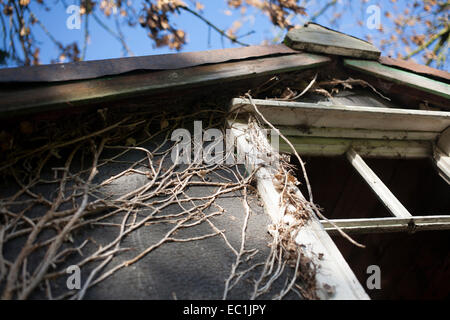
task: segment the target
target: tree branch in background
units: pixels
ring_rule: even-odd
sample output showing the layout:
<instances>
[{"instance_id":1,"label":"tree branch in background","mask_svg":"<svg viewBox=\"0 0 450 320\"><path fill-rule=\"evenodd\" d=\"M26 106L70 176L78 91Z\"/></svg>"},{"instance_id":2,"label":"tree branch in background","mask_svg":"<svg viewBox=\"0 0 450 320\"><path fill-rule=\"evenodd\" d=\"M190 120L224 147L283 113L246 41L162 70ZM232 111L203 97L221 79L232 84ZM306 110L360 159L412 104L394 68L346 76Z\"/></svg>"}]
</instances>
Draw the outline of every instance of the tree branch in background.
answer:
<instances>
[{"instance_id":1,"label":"tree branch in background","mask_svg":"<svg viewBox=\"0 0 450 320\"><path fill-rule=\"evenodd\" d=\"M310 19L311 22L315 22L317 18L323 15L330 7L334 6L337 2L337 0L333 0L328 2L322 7L322 8L313 15Z\"/></svg>"},{"instance_id":2,"label":"tree branch in background","mask_svg":"<svg viewBox=\"0 0 450 320\"><path fill-rule=\"evenodd\" d=\"M433 42L442 37L443 37L447 38L449 33L449 27L442 29L441 31L434 35L427 41L418 47L413 51L403 58L408 59L423 51L429 47ZM438 44L438 48L442 46L441 41Z\"/></svg>"},{"instance_id":3,"label":"tree branch in background","mask_svg":"<svg viewBox=\"0 0 450 320\"><path fill-rule=\"evenodd\" d=\"M205 18L201 15L185 6L181 6L180 9L184 10L192 14L204 22L210 27L216 31L222 36L230 40L231 42L239 44L243 46L248 46L250 45L239 41L236 36L231 36L225 32L226 31L220 29Z\"/></svg>"},{"instance_id":4,"label":"tree branch in background","mask_svg":"<svg viewBox=\"0 0 450 320\"><path fill-rule=\"evenodd\" d=\"M181 30L176 23L179 15L191 14L208 27L207 39L210 44L209 34L212 29L219 34L223 47L225 39L242 46L255 45L257 40L243 42L239 39L251 35L247 21L260 21L267 18L275 28L264 41L280 42L286 31L310 21L333 27L339 31L361 36L374 43L384 54L407 59L420 56L421 63L444 69L448 51L450 2L430 0L403 2L390 1L378 6L381 22L379 29L368 28L366 21L370 15L367 11L370 4L364 0L357 1L343 0L306 0L302 1L290 0L222 0L230 10L225 10L225 14L232 15L232 9L241 16L234 21L229 29L221 28L213 19L209 19L202 11L204 7L201 0L190 0L190 6L181 0L144 0L135 2L116 0L78 0L81 15L85 15L83 40L67 44L60 39L56 39L54 31L47 29L41 19L36 18L37 7L56 14L70 3L63 0L55 0L51 7L47 6L43 0L0 0L0 22L2 31L5 36L0 48L0 63L8 66L39 64L39 52L42 46L42 39L36 39L36 25L40 27L48 38L57 46L56 59L50 62L78 61L86 59L87 50L94 26L87 21L92 18L117 41L122 45L123 55L134 55L131 49L125 41L131 32L129 27L124 34L120 27L125 21L131 28L143 27L155 47L165 47L179 51L186 44L187 34L193 30ZM110 25L107 19L113 15L115 27ZM236 35L237 31L245 26L241 36Z\"/></svg>"}]
</instances>

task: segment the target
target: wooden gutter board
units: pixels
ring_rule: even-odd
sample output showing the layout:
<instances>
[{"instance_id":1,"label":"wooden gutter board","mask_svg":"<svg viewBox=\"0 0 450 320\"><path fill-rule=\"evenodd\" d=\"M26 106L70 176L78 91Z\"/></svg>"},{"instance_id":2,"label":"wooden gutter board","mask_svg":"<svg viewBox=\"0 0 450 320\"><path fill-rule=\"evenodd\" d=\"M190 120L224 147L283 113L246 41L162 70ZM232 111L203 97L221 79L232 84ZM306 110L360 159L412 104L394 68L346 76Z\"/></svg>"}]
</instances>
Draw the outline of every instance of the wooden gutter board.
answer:
<instances>
[{"instance_id":1,"label":"wooden gutter board","mask_svg":"<svg viewBox=\"0 0 450 320\"><path fill-rule=\"evenodd\" d=\"M322 66L332 61L327 57L304 53L283 56L217 64L167 71L153 72L144 74L126 75L69 83L65 83L0 93L0 117L21 115L27 113L40 112L57 109L64 109L95 102L109 101L119 98L144 95L155 92L171 90L181 88L197 87L208 84L221 83L229 81L244 79L260 76L300 70Z\"/></svg>"},{"instance_id":2,"label":"wooden gutter board","mask_svg":"<svg viewBox=\"0 0 450 320\"><path fill-rule=\"evenodd\" d=\"M260 58L278 55L294 54L298 52L281 44L274 45L264 45L232 48L194 52L185 52L154 55L129 57L88 61L82 61L66 63L0 69L0 84L4 83L19 82L17 83L59 82L91 79L118 75L135 71L155 71L172 70L185 68L208 64L214 64L253 58Z\"/></svg>"},{"instance_id":3,"label":"wooden gutter board","mask_svg":"<svg viewBox=\"0 0 450 320\"><path fill-rule=\"evenodd\" d=\"M450 100L450 85L448 84L419 75L387 66L375 61L358 60L352 59L344 59L344 66L358 71L402 85L408 86L429 93L445 98Z\"/></svg>"}]
</instances>

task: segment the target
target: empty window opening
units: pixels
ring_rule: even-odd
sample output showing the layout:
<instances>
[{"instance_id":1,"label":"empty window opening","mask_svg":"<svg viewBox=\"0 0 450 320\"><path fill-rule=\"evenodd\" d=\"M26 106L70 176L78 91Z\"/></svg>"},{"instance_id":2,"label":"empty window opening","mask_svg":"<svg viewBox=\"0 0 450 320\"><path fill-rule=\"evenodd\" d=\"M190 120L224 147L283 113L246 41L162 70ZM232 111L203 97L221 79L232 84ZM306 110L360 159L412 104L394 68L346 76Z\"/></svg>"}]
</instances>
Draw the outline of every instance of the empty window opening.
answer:
<instances>
[{"instance_id":1,"label":"empty window opening","mask_svg":"<svg viewBox=\"0 0 450 320\"><path fill-rule=\"evenodd\" d=\"M332 237L336 244L351 268L371 299L446 299L450 298L450 251L450 232L445 231L424 231L413 234L403 233L369 234L365 235L352 235L352 238L366 246L366 248L358 248L340 236ZM367 270L370 265L377 265L380 269L380 289L368 289L367 280L374 273Z\"/></svg>"},{"instance_id":2,"label":"empty window opening","mask_svg":"<svg viewBox=\"0 0 450 320\"><path fill-rule=\"evenodd\" d=\"M376 195L344 156L336 157L314 157L309 156L301 158L306 164L306 169L312 189L315 204L322 208L322 212L328 219L361 218L387 217L391 214L378 199ZM301 171L297 171L297 176L302 183L299 188L304 195L308 194ZM296 157L291 157L292 163L299 167Z\"/></svg>"},{"instance_id":3,"label":"empty window opening","mask_svg":"<svg viewBox=\"0 0 450 320\"><path fill-rule=\"evenodd\" d=\"M367 164L372 169L391 191L413 216L438 215L450 215L450 185L446 183L444 179L440 177L437 171L433 166L431 159L363 159Z\"/></svg>"},{"instance_id":4,"label":"empty window opening","mask_svg":"<svg viewBox=\"0 0 450 320\"><path fill-rule=\"evenodd\" d=\"M339 235L332 237L341 252L358 279L372 299L445 299L450 297L450 232L444 229L443 231L423 231L412 234L405 232L352 235L354 239L367 246L364 248L358 248ZM336 219L391 217L391 215L364 180L343 155L342 157L303 157L313 193L315 203L323 209L323 213L327 218ZM437 173L430 159L363 159L413 216L430 215L450 215L450 187ZM366 271L370 265L380 266L380 279L381 289L368 289L366 283L371 274ZM304 183L299 187L304 195L308 194ZM297 174L300 181L305 182L300 170ZM293 164L298 164L295 157L291 157Z\"/></svg>"}]
</instances>

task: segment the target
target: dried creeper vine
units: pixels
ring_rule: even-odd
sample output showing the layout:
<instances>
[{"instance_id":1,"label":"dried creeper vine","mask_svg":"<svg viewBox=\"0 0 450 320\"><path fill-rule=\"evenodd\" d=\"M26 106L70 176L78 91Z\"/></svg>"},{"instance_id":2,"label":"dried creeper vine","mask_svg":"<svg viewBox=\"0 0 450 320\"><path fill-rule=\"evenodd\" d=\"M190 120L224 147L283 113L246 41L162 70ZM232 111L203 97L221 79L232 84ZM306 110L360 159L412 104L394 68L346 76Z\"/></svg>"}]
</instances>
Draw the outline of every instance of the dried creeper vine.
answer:
<instances>
[{"instance_id":1,"label":"dried creeper vine","mask_svg":"<svg viewBox=\"0 0 450 320\"><path fill-rule=\"evenodd\" d=\"M251 214L248 197L254 172L242 175L230 165L194 163L179 167L169 160L175 145L168 140L173 129L188 125L189 119L206 118L211 127L223 126L226 114L218 110L206 110L180 115L137 112L128 115L103 109L94 117L88 117L82 126L61 128L36 125L35 132L39 140L32 142L15 138L15 149L0 159L1 176L4 181L15 184L10 193L3 189L0 201L0 291L3 299L24 299L44 296L49 299L83 299L90 289L110 277L118 271L129 267L169 243L182 243L220 237L236 258L225 284L224 298L253 271L258 272L263 269L261 279L255 282L255 293L249 294L251 298L261 297L282 274L289 264L281 252L281 242L273 242L268 261L264 264L251 262L258 251L246 245L248 220ZM228 239L226 231L215 225L213 218L227 213L216 201L220 196L241 191L245 217L242 227L240 248L235 248ZM143 249L127 247L125 239L141 228L152 228L165 225L168 231L155 243L150 244ZM60 287L67 277L66 268L69 262L88 272L80 290L64 290ZM111 185L131 174L146 180L137 188L116 191ZM86 229L110 228L114 236L111 241L102 244L100 238L82 237ZM210 231L187 237L180 236L181 231L208 224ZM212 187L214 191L201 196L189 195L189 188L194 186ZM276 297L282 298L291 291L303 296L291 280ZM220 176L221 172L229 172L235 178L211 181L208 176ZM277 274L268 282L264 282L275 263L278 263ZM117 264L116 258L126 253L132 256ZM111 164L121 169L106 176ZM132 161L123 155L131 155L137 159ZM18 252L10 251L13 247L19 248ZM243 270L243 264L251 265ZM175 209L166 213L167 208Z\"/></svg>"}]
</instances>

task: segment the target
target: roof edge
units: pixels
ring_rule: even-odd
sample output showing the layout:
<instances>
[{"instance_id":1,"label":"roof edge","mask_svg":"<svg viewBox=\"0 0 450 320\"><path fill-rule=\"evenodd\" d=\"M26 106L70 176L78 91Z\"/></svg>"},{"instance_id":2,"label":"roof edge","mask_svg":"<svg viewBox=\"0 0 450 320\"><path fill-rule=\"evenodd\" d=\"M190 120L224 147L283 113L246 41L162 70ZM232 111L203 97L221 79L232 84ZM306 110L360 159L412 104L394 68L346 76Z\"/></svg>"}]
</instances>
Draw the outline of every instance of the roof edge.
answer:
<instances>
[{"instance_id":1,"label":"roof edge","mask_svg":"<svg viewBox=\"0 0 450 320\"><path fill-rule=\"evenodd\" d=\"M0 69L0 83L12 83L19 82L23 83L38 82L60 82L92 79L129 73L135 71L154 71L173 70L203 65L221 63L237 60L266 57L277 55L295 54L300 53L282 44L275 45L263 45L194 52L188 52L132 57L55 64Z\"/></svg>"},{"instance_id":2,"label":"roof edge","mask_svg":"<svg viewBox=\"0 0 450 320\"><path fill-rule=\"evenodd\" d=\"M441 70L424 65L416 63L410 60L406 60L396 59L386 56L382 56L378 59L381 64L401 69L413 72L414 73L434 78L439 79L445 80L450 83L450 73L443 70Z\"/></svg>"}]
</instances>

